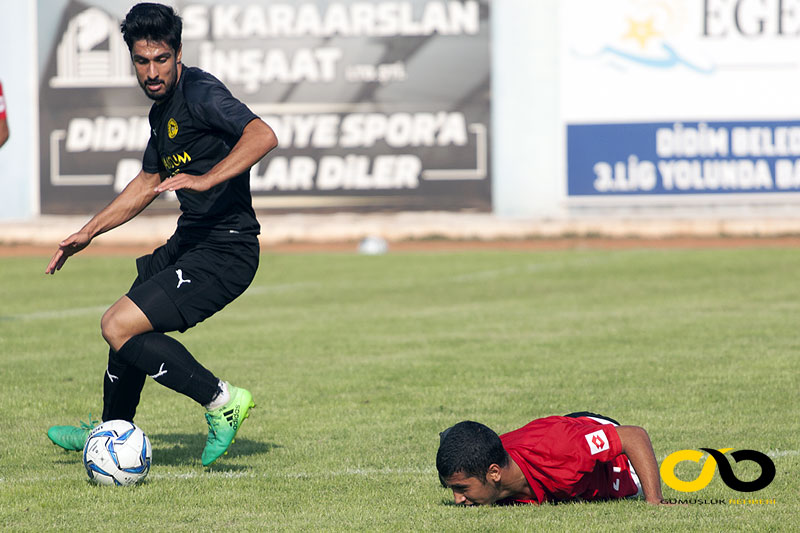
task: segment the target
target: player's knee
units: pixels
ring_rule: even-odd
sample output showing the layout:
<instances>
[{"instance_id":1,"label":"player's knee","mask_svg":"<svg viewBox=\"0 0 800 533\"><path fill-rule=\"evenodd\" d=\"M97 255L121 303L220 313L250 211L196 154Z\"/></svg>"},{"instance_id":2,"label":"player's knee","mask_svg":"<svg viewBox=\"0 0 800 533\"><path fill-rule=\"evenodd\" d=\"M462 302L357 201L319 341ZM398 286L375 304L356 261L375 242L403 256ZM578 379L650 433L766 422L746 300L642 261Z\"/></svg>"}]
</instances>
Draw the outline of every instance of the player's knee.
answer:
<instances>
[{"instance_id":1,"label":"player's knee","mask_svg":"<svg viewBox=\"0 0 800 533\"><path fill-rule=\"evenodd\" d=\"M126 298L123 298L108 309L101 319L101 332L104 338L113 350L118 350L131 338L140 334L152 331L153 328L149 320L138 307Z\"/></svg>"},{"instance_id":2,"label":"player's knee","mask_svg":"<svg viewBox=\"0 0 800 533\"><path fill-rule=\"evenodd\" d=\"M104 314L101 320L101 333L106 342L116 351L132 336L126 331L125 322L115 308L111 307Z\"/></svg>"}]
</instances>

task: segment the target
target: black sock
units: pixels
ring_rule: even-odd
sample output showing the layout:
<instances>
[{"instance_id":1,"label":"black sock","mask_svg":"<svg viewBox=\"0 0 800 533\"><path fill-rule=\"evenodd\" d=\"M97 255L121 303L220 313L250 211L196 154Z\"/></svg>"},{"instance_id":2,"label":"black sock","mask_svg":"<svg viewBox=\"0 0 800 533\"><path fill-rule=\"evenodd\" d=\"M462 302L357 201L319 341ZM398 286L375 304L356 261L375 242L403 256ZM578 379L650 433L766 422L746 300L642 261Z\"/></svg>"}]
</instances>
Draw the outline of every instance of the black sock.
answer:
<instances>
[{"instance_id":1,"label":"black sock","mask_svg":"<svg viewBox=\"0 0 800 533\"><path fill-rule=\"evenodd\" d=\"M219 380L208 370L199 363L179 341L162 333L150 332L131 337L116 353L119 358L150 376L164 386L188 396L202 405L207 405L218 392Z\"/></svg>"},{"instance_id":2,"label":"black sock","mask_svg":"<svg viewBox=\"0 0 800 533\"><path fill-rule=\"evenodd\" d=\"M104 376L103 397L103 411L102 420L105 421L118 419L127 420L132 422L140 399L140 394L144 384L146 376L144 372L122 361L112 349L110 348L107 368Z\"/></svg>"}]
</instances>

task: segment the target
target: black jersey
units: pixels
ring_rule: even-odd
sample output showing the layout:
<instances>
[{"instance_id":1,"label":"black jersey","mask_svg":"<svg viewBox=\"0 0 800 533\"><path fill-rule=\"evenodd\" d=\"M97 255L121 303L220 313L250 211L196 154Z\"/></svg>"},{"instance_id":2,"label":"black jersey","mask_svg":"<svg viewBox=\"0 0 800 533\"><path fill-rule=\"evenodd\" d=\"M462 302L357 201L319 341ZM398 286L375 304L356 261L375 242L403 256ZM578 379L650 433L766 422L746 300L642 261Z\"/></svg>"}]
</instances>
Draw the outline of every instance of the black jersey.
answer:
<instances>
[{"instance_id":1,"label":"black jersey","mask_svg":"<svg viewBox=\"0 0 800 533\"><path fill-rule=\"evenodd\" d=\"M152 173L166 171L170 176L179 173L202 175L227 156L241 136L245 126L257 116L231 94L218 79L198 68L183 66L176 88L168 99L152 106L149 116L151 136L143 157L143 170ZM250 189L250 169L203 192L176 190L182 213L178 221L178 234L188 239L225 237L227 241L239 237L250 239L261 230L253 210Z\"/></svg>"}]
</instances>

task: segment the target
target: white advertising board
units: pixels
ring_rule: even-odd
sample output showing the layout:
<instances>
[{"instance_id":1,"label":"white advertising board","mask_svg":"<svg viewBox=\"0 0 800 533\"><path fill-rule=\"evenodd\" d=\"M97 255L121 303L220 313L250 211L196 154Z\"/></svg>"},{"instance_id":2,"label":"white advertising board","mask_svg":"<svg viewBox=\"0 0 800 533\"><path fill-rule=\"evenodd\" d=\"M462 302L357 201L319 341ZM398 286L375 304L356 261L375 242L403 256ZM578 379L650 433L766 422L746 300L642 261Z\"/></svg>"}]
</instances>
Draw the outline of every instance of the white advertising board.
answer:
<instances>
[{"instance_id":1,"label":"white advertising board","mask_svg":"<svg viewBox=\"0 0 800 533\"><path fill-rule=\"evenodd\" d=\"M560 113L566 129L567 191L568 198L705 195L713 202L736 195L795 194L800 191L800 100L795 96L800 79L800 0L605 0L567 0L560 3Z\"/></svg>"}]
</instances>

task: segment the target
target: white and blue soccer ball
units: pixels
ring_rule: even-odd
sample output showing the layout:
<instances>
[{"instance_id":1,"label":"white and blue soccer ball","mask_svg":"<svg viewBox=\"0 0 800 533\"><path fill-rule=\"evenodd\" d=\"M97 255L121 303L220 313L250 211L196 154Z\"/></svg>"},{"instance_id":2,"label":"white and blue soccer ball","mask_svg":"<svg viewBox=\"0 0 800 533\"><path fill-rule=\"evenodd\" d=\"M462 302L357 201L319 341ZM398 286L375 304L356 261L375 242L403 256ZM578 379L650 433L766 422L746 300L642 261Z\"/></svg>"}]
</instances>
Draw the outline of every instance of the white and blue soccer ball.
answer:
<instances>
[{"instance_id":1,"label":"white and blue soccer ball","mask_svg":"<svg viewBox=\"0 0 800 533\"><path fill-rule=\"evenodd\" d=\"M83 462L90 480L101 485L132 485L142 481L147 475L151 466L152 450L149 440L143 431L137 426L131 422L122 420L109 420L92 429L84 446L83 455Z\"/></svg>"}]
</instances>

